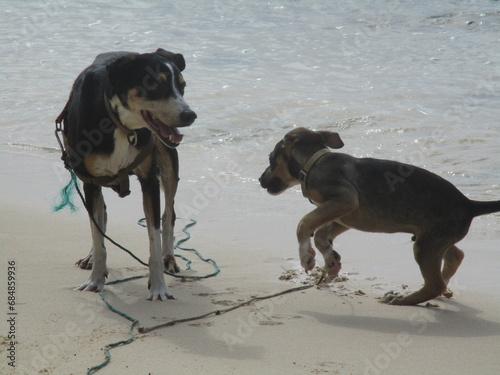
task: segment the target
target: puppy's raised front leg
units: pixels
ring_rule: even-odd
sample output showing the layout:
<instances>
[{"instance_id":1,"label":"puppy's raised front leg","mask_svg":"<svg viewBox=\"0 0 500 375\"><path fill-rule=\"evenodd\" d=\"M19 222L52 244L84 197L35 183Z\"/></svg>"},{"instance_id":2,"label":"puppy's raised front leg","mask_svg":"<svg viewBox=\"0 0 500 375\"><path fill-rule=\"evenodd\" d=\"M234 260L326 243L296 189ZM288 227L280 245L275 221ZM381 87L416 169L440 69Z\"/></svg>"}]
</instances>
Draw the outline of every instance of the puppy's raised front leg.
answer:
<instances>
[{"instance_id":1,"label":"puppy's raised front leg","mask_svg":"<svg viewBox=\"0 0 500 375\"><path fill-rule=\"evenodd\" d=\"M104 238L100 230L96 228L94 222L90 220L92 239L92 250L88 257L93 257L92 273L89 279L84 283L76 287L77 290L99 292L103 290L106 277L108 273L106 265L106 251L104 243ZM103 197L101 187L91 184L85 183L83 187L87 206L93 218L101 230L104 232L106 231L107 217L106 208Z\"/></svg>"},{"instance_id":2,"label":"puppy's raised front leg","mask_svg":"<svg viewBox=\"0 0 500 375\"><path fill-rule=\"evenodd\" d=\"M341 257L333 248L333 240L339 235L350 228L341 225L335 222L329 222L320 227L316 232L314 238L315 246L323 255L325 263L325 269L331 277L336 277L340 271L341 267Z\"/></svg>"},{"instance_id":3,"label":"puppy's raised front leg","mask_svg":"<svg viewBox=\"0 0 500 375\"><path fill-rule=\"evenodd\" d=\"M313 211L303 217L298 226L297 231L297 237L299 244L299 253L301 264L307 272L311 270L315 267L315 259L314 261L315 252L311 245L310 237L314 235L315 231L321 226L336 219L343 217L356 209L359 204L356 194L350 189L345 189L343 193L339 193L329 200L323 203Z\"/></svg>"}]
</instances>

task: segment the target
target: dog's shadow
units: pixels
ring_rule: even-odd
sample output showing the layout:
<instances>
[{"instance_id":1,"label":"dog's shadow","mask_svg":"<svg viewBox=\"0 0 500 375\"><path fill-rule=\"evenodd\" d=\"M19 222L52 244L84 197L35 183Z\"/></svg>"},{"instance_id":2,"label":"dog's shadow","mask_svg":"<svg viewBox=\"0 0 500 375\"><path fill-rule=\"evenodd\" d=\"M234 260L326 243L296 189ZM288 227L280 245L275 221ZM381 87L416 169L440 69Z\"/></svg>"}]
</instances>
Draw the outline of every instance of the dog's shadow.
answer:
<instances>
[{"instance_id":1,"label":"dog's shadow","mask_svg":"<svg viewBox=\"0 0 500 375\"><path fill-rule=\"evenodd\" d=\"M404 332L421 336L460 337L483 337L500 335L500 323L484 319L478 316L484 311L451 300L444 302L450 309L436 307L412 306L407 307L395 306L382 306L385 308L404 309L408 312L404 314L407 318L369 316L358 314L353 310L351 315L326 314L313 311L301 311L302 315L310 316L319 322L328 325L383 333L396 334Z\"/></svg>"}]
</instances>

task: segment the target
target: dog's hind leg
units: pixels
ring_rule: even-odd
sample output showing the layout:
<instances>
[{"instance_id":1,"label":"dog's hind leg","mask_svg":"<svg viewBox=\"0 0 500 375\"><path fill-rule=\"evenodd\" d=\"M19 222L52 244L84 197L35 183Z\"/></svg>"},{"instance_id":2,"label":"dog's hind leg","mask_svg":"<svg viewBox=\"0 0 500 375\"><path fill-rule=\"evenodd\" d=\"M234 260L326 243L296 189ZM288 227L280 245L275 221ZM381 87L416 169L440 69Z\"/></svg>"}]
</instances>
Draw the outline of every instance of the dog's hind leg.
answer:
<instances>
[{"instance_id":1,"label":"dog's hind leg","mask_svg":"<svg viewBox=\"0 0 500 375\"><path fill-rule=\"evenodd\" d=\"M174 198L177 191L178 181L178 164L177 151L174 149L167 149L158 147L158 163L160 171L160 176L161 182L164 192L165 206L162 218L162 254L164 266L167 271L171 273L176 273L180 270L175 260L174 251L174 228L176 217L174 209Z\"/></svg>"},{"instance_id":2,"label":"dog's hind leg","mask_svg":"<svg viewBox=\"0 0 500 375\"><path fill-rule=\"evenodd\" d=\"M145 215L150 246L149 269L150 272L148 285L149 291L148 300L160 300L173 299L166 285L164 277L164 266L162 258L160 224L160 190L158 178L154 173L150 173L146 178L139 177L143 194L143 206Z\"/></svg>"},{"instance_id":3,"label":"dog's hind leg","mask_svg":"<svg viewBox=\"0 0 500 375\"><path fill-rule=\"evenodd\" d=\"M395 296L388 293L381 301L393 305L414 305L428 301L441 295L446 289L446 284L441 272L441 268L443 257L446 251L450 246L449 242L447 243L442 239L430 239L428 236L426 240L417 239L414 245L414 252L415 258L420 268L424 281L424 286L419 290L404 296Z\"/></svg>"},{"instance_id":4,"label":"dog's hind leg","mask_svg":"<svg viewBox=\"0 0 500 375\"><path fill-rule=\"evenodd\" d=\"M106 277L108 273L106 265L106 252L103 234L106 230L107 218L106 208L103 197L101 187L91 184L85 183L83 187L84 189L86 204L89 211L89 215L95 220L90 220L92 239L92 250L89 256L93 257L93 263L91 276L87 281L76 288L77 290L98 292L103 290ZM99 230L96 226L96 223L99 227Z\"/></svg>"},{"instance_id":5,"label":"dog's hind leg","mask_svg":"<svg viewBox=\"0 0 500 375\"><path fill-rule=\"evenodd\" d=\"M340 271L341 267L341 257L333 248L333 240L339 235L350 228L341 225L333 221L323 225L315 233L314 240L316 248L322 253L325 261L325 269L331 277L336 277Z\"/></svg>"},{"instance_id":6,"label":"dog's hind leg","mask_svg":"<svg viewBox=\"0 0 500 375\"><path fill-rule=\"evenodd\" d=\"M452 276L456 273L456 272L462 261L464 257L464 252L454 245L449 247L444 255L444 263L442 273L443 278L447 286ZM443 294L445 297L450 298L453 296L453 292L451 290L447 289Z\"/></svg>"}]
</instances>

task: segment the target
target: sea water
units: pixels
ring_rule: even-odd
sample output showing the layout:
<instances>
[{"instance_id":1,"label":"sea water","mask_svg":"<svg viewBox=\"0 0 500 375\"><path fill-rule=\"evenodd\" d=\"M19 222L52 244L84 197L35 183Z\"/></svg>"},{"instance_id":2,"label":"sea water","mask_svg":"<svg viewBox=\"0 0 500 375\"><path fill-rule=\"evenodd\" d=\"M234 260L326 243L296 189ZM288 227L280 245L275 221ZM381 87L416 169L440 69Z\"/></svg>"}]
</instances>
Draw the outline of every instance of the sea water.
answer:
<instances>
[{"instance_id":1,"label":"sea water","mask_svg":"<svg viewBox=\"0 0 500 375\"><path fill-rule=\"evenodd\" d=\"M291 217L294 223L312 207L296 189L274 198L260 188L258 178L268 164L268 154L287 131L300 126L338 131L346 145L342 151L355 155L398 160L427 168L455 184L471 199L500 200L500 2L491 0L356 1L304 0L187 1L167 2L137 1L8 1L2 0L0 125L0 181L3 201L40 202L49 209L52 199L70 178L63 168L54 132L54 120L65 105L74 79L100 52L119 51L151 52L161 47L184 55L188 67L183 73L187 83L185 98L198 115L196 123L182 130L186 137L178 148L181 162L181 183L176 203L178 213L207 221ZM479 219L476 224L477 236L490 238L489 249L497 252L500 236L500 216L496 214Z\"/></svg>"}]
</instances>

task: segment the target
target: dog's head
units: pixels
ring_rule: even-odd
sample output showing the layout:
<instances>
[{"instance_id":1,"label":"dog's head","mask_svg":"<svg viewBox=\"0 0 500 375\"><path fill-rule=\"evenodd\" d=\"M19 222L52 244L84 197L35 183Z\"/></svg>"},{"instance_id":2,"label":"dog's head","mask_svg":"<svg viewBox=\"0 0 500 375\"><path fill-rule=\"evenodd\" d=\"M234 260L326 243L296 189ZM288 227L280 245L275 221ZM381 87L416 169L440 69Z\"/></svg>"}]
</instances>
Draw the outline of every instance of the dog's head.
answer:
<instances>
[{"instance_id":1,"label":"dog's head","mask_svg":"<svg viewBox=\"0 0 500 375\"><path fill-rule=\"evenodd\" d=\"M111 92L107 93L111 106L118 114L121 121L130 129L147 128L153 132L165 144L170 147L175 147L182 141L182 136L176 128L191 125L197 117L195 112L191 110L183 97L186 84L181 72L185 67L185 61L182 55L173 53L159 48L155 53L132 54L122 57L107 66L108 75L111 86Z\"/></svg>"},{"instance_id":2,"label":"dog's head","mask_svg":"<svg viewBox=\"0 0 500 375\"><path fill-rule=\"evenodd\" d=\"M317 151L325 146L337 149L343 147L344 144L337 133L328 131L314 131L304 128L298 128L287 133L283 139L277 143L274 149L269 156L269 162L270 164L259 179L261 186L266 189L271 195L277 195L289 188L300 183L298 177L299 171L304 167L305 161Z\"/></svg>"}]
</instances>

